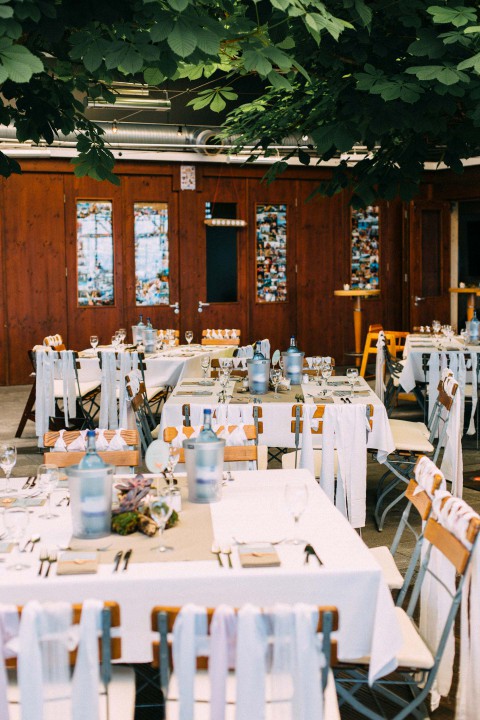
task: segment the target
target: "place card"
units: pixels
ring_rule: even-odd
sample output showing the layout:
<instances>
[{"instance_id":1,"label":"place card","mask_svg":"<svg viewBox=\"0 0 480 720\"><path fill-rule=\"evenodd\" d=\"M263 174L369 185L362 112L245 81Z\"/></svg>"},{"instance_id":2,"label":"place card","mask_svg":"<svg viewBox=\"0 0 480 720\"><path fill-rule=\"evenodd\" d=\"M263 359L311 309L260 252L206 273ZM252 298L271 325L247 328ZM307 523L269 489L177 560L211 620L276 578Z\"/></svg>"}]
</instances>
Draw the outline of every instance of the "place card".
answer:
<instances>
[{"instance_id":1,"label":"place card","mask_svg":"<svg viewBox=\"0 0 480 720\"><path fill-rule=\"evenodd\" d=\"M57 575L90 574L96 573L98 569L98 558L96 552L86 552L66 551L60 555L57 566Z\"/></svg>"},{"instance_id":2,"label":"place card","mask_svg":"<svg viewBox=\"0 0 480 720\"><path fill-rule=\"evenodd\" d=\"M238 554L241 566L244 568L269 567L279 567L281 564L280 559L274 546L268 543L262 543L264 544L252 545L243 545L238 547Z\"/></svg>"}]
</instances>

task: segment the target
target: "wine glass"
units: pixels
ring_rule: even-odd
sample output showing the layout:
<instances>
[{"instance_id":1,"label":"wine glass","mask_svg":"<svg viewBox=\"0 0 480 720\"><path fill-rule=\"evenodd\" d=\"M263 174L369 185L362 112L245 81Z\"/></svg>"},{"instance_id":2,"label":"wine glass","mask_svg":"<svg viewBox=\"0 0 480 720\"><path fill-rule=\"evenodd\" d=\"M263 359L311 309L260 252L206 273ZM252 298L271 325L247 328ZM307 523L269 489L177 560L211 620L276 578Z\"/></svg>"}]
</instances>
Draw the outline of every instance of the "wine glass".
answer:
<instances>
[{"instance_id":1,"label":"wine glass","mask_svg":"<svg viewBox=\"0 0 480 720\"><path fill-rule=\"evenodd\" d=\"M439 335L441 328L441 322L438 320L433 320L431 325L434 335Z\"/></svg>"},{"instance_id":2,"label":"wine glass","mask_svg":"<svg viewBox=\"0 0 480 720\"><path fill-rule=\"evenodd\" d=\"M127 336L127 332L125 328L120 328L118 331L118 335L120 340L120 344L123 345L125 342Z\"/></svg>"},{"instance_id":3,"label":"wine glass","mask_svg":"<svg viewBox=\"0 0 480 720\"><path fill-rule=\"evenodd\" d=\"M281 378L281 370L279 369L272 369L270 372L270 379L274 388L274 399L276 400L278 399L278 395L277 391Z\"/></svg>"},{"instance_id":4,"label":"wine glass","mask_svg":"<svg viewBox=\"0 0 480 720\"><path fill-rule=\"evenodd\" d=\"M180 448L174 446L170 443L169 450L169 455L167 463L167 472L171 476L172 482L174 479L174 470L176 466L179 461L180 455Z\"/></svg>"},{"instance_id":5,"label":"wine glass","mask_svg":"<svg viewBox=\"0 0 480 720\"><path fill-rule=\"evenodd\" d=\"M12 444L0 444L0 468L5 472L6 481L4 491L5 494L14 494L17 492L15 488L11 486L10 479L13 468L15 466L17 458L17 452L16 447Z\"/></svg>"},{"instance_id":6,"label":"wine glass","mask_svg":"<svg viewBox=\"0 0 480 720\"><path fill-rule=\"evenodd\" d=\"M170 486L158 489L157 496L152 499L149 506L151 515L160 530L160 546L154 548L161 552L165 552L173 550L173 547L165 545L163 541L163 533L173 510L172 499L172 491Z\"/></svg>"},{"instance_id":7,"label":"wine glass","mask_svg":"<svg viewBox=\"0 0 480 720\"><path fill-rule=\"evenodd\" d=\"M328 381L332 374L333 370L331 363L325 362L322 365L321 370L321 374L324 381L325 379L325 395L327 394L328 388Z\"/></svg>"},{"instance_id":8,"label":"wine glass","mask_svg":"<svg viewBox=\"0 0 480 720\"><path fill-rule=\"evenodd\" d=\"M351 396L353 396L354 392L354 386L356 383L358 376L358 369L356 368L348 368L346 371L347 380L351 387Z\"/></svg>"},{"instance_id":9,"label":"wine glass","mask_svg":"<svg viewBox=\"0 0 480 720\"><path fill-rule=\"evenodd\" d=\"M312 359L312 366L316 373L316 377L318 378L320 373L322 361L321 357L315 355Z\"/></svg>"},{"instance_id":10,"label":"wine glass","mask_svg":"<svg viewBox=\"0 0 480 720\"><path fill-rule=\"evenodd\" d=\"M52 499L53 490L57 487L60 477L59 470L57 466L50 464L49 465L43 464L38 467L37 474L37 485L39 489L47 494L47 500L48 504L46 512L39 515L39 517L50 520L59 516L53 512Z\"/></svg>"},{"instance_id":11,"label":"wine glass","mask_svg":"<svg viewBox=\"0 0 480 720\"><path fill-rule=\"evenodd\" d=\"M91 335L89 340L90 342L91 347L95 350L97 347L99 343L99 339L97 335Z\"/></svg>"},{"instance_id":12,"label":"wine glass","mask_svg":"<svg viewBox=\"0 0 480 720\"><path fill-rule=\"evenodd\" d=\"M285 501L288 511L292 515L294 522L294 536L290 541L286 541L290 544L297 545L305 542L298 537L298 526L299 520L307 505L308 499L308 489L306 484L304 481L296 480L291 480L286 482L284 494Z\"/></svg>"},{"instance_id":13,"label":"wine glass","mask_svg":"<svg viewBox=\"0 0 480 720\"><path fill-rule=\"evenodd\" d=\"M19 551L19 546L22 539L25 535L29 520L29 514L27 508L23 507L12 507L5 510L3 519L5 527L11 541L17 549L16 556L14 564L7 566L7 570L14 570L18 571L28 568L28 564L21 562L21 555Z\"/></svg>"},{"instance_id":14,"label":"wine glass","mask_svg":"<svg viewBox=\"0 0 480 720\"><path fill-rule=\"evenodd\" d=\"M199 384L204 385L208 385L210 384L208 380L207 379L207 374L209 370L211 361L209 354L207 357L206 355L201 358L201 366L203 373L203 378L199 383Z\"/></svg>"},{"instance_id":15,"label":"wine glass","mask_svg":"<svg viewBox=\"0 0 480 720\"><path fill-rule=\"evenodd\" d=\"M185 338L189 346L193 339L193 331L189 330L188 329L185 333Z\"/></svg>"},{"instance_id":16,"label":"wine glass","mask_svg":"<svg viewBox=\"0 0 480 720\"><path fill-rule=\"evenodd\" d=\"M230 370L227 366L220 369L219 379L220 385L222 389L221 394L221 398L224 403L226 399L226 389L230 379Z\"/></svg>"}]
</instances>

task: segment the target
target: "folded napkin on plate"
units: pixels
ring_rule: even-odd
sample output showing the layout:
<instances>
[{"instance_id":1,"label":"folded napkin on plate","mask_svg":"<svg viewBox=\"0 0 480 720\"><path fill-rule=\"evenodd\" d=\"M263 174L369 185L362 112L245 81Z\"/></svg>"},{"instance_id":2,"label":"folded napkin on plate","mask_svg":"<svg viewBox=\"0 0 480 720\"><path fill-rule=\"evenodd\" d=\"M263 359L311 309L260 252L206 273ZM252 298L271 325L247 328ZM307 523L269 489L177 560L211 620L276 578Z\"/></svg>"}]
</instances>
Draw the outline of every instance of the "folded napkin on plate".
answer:
<instances>
[{"instance_id":1,"label":"folded napkin on plate","mask_svg":"<svg viewBox=\"0 0 480 720\"><path fill-rule=\"evenodd\" d=\"M57 575L88 574L96 573L98 569L98 558L96 552L85 552L67 551L60 555L57 566Z\"/></svg>"},{"instance_id":2,"label":"folded napkin on plate","mask_svg":"<svg viewBox=\"0 0 480 720\"><path fill-rule=\"evenodd\" d=\"M276 567L280 566L280 559L273 545L269 544L261 544L257 545L245 545L238 548L239 559L242 567L246 568L263 567Z\"/></svg>"}]
</instances>

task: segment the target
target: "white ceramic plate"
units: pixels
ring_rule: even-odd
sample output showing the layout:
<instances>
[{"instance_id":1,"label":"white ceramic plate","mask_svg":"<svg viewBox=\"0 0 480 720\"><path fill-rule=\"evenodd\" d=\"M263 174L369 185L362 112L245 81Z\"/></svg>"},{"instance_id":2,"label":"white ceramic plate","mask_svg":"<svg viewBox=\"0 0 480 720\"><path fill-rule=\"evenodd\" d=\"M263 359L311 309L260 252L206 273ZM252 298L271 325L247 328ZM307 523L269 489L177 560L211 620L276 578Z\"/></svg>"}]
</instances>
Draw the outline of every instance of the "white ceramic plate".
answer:
<instances>
[{"instance_id":1,"label":"white ceramic plate","mask_svg":"<svg viewBox=\"0 0 480 720\"><path fill-rule=\"evenodd\" d=\"M169 457L169 444L162 439L155 440L148 446L145 457L145 463L150 472L157 474L163 470L167 465Z\"/></svg>"}]
</instances>

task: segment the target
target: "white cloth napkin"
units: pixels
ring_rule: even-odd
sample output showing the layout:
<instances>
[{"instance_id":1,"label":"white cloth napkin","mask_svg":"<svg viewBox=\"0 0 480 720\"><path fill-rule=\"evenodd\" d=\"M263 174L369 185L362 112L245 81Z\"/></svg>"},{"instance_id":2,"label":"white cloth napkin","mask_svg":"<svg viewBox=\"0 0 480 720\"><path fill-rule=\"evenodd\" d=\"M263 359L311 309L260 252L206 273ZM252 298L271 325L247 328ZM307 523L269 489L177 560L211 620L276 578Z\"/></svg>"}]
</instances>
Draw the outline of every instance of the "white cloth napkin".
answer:
<instances>
[{"instance_id":1,"label":"white cloth napkin","mask_svg":"<svg viewBox=\"0 0 480 720\"><path fill-rule=\"evenodd\" d=\"M173 629L173 665L177 678L179 690L179 720L191 720L194 716L194 684L196 668L196 659L197 655L205 645L205 641L207 634L207 618L206 609L189 603L183 607L177 617Z\"/></svg>"},{"instance_id":2,"label":"white cloth napkin","mask_svg":"<svg viewBox=\"0 0 480 720\"><path fill-rule=\"evenodd\" d=\"M429 409L431 414L438 396L438 386L440 378L440 371L439 356L437 352L432 352L429 359L428 372L429 372L428 387Z\"/></svg>"},{"instance_id":3,"label":"white cloth napkin","mask_svg":"<svg viewBox=\"0 0 480 720\"><path fill-rule=\"evenodd\" d=\"M376 357L375 378L375 392L383 403L384 400L384 392L385 388L384 379L385 351L384 353L385 341L385 335L383 330L380 330L376 345L377 349Z\"/></svg>"},{"instance_id":4,"label":"white cloth napkin","mask_svg":"<svg viewBox=\"0 0 480 720\"><path fill-rule=\"evenodd\" d=\"M7 695L7 676L5 666L5 659L14 656L8 646L12 639L18 636L19 628L19 617L17 607L13 605L1 605L0 608L0 717L3 720L8 720L9 716L9 711Z\"/></svg>"},{"instance_id":5,"label":"white cloth napkin","mask_svg":"<svg viewBox=\"0 0 480 720\"><path fill-rule=\"evenodd\" d=\"M75 374L73 352L64 350L65 351L60 351L60 360L62 384L63 396L63 403L65 423L67 428L69 425L69 418L76 416L76 389L75 385L76 379Z\"/></svg>"},{"instance_id":6,"label":"white cloth napkin","mask_svg":"<svg viewBox=\"0 0 480 720\"><path fill-rule=\"evenodd\" d=\"M466 577L462 595L461 610L460 653L459 685L458 687L455 720L477 720L480 703L480 639L479 635L480 621L480 550L477 542Z\"/></svg>"},{"instance_id":7,"label":"white cloth napkin","mask_svg":"<svg viewBox=\"0 0 480 720\"><path fill-rule=\"evenodd\" d=\"M237 618L236 697L236 720L255 720L263 718L265 706L266 659L268 644L268 637L264 620L259 609L251 605L245 605L239 610Z\"/></svg>"},{"instance_id":8,"label":"white cloth napkin","mask_svg":"<svg viewBox=\"0 0 480 720\"><path fill-rule=\"evenodd\" d=\"M224 720L225 716L226 692L226 682L228 670L235 667L237 622L236 614L230 606L220 605L216 609L211 622L210 631L210 644L209 675L211 696L211 720Z\"/></svg>"},{"instance_id":9,"label":"white cloth napkin","mask_svg":"<svg viewBox=\"0 0 480 720\"><path fill-rule=\"evenodd\" d=\"M472 400L471 415L467 432L470 435L475 434L476 429L475 426L475 415L478 399L478 358L477 353L471 353L471 361L472 389Z\"/></svg>"},{"instance_id":10,"label":"white cloth napkin","mask_svg":"<svg viewBox=\"0 0 480 720\"><path fill-rule=\"evenodd\" d=\"M442 481L439 490L446 490L446 484L444 475L431 459L426 456L422 456L417 462L414 471L416 481L418 485L414 494L425 491L432 500L434 493L433 489L434 485L435 477L439 475L442 477Z\"/></svg>"},{"instance_id":11,"label":"white cloth napkin","mask_svg":"<svg viewBox=\"0 0 480 720\"><path fill-rule=\"evenodd\" d=\"M318 429L318 421L313 420L313 416L316 410L316 406L304 404L303 407L303 414L302 418L303 422L302 439L302 443L299 466L300 468L309 470L315 476L314 461L314 457L312 429Z\"/></svg>"},{"instance_id":12,"label":"white cloth napkin","mask_svg":"<svg viewBox=\"0 0 480 720\"><path fill-rule=\"evenodd\" d=\"M138 372L138 352L132 353L125 352L119 354L120 360L120 372L119 395L119 401L118 405L119 409L119 416L118 427L128 427L128 408L130 403L130 399L128 395L125 379L126 377Z\"/></svg>"}]
</instances>

